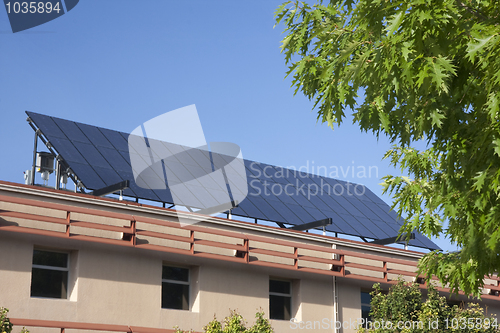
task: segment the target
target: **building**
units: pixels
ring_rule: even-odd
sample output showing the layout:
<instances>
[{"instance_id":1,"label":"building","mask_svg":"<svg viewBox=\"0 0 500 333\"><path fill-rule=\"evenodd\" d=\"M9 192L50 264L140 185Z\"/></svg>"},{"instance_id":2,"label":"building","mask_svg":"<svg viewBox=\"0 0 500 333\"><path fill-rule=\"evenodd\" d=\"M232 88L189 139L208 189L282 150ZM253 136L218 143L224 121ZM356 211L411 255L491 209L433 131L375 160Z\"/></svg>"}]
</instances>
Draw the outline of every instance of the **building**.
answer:
<instances>
[{"instance_id":1,"label":"building","mask_svg":"<svg viewBox=\"0 0 500 333\"><path fill-rule=\"evenodd\" d=\"M79 151L88 160L95 158L78 149L76 140L53 137L50 133L51 117L29 114L36 133L36 140L42 140L51 154L57 157L56 167L57 183L52 187L0 181L0 305L9 309L9 314L16 326L26 325L32 332L54 332L59 329L68 329L152 333L169 332L175 326L199 332L216 315L220 320L229 314L229 309L236 309L251 323L256 312L262 310L269 316L276 332L287 332L303 329L316 332L335 332L335 322L340 332L354 332L356 320L367 316L369 301L367 295L375 281L387 288L401 276L410 281L414 279L416 263L424 253L380 244L392 241L353 225L363 222L377 227L390 228L370 217L377 208L368 203L358 209L365 215L349 220L343 215L335 215L344 223L322 223L325 232L308 232L292 229L285 224L307 228L306 223L283 220L275 225L260 222L260 216L252 220L251 209L243 201L224 217L214 217L198 213L169 208L138 196L133 200L121 200L127 193L135 195L141 191L134 184L128 189L111 189L118 194L111 197L96 196L100 188L90 186L94 174L80 170L73 154ZM488 307L490 313L500 312L498 279L486 281L482 304ZM418 233L409 245L431 248L436 245ZM360 242L335 236L349 228L349 221ZM67 174L76 184L74 192L59 187ZM40 160L33 166L43 172L44 161ZM100 177L105 189L113 184ZM275 212L282 218L286 213L280 207ZM259 212L269 217L270 211L263 207ZM269 202L274 207L273 198L258 199ZM197 223L178 223L181 219ZM39 154L35 146L34 162ZM418 280L424 290L426 284ZM296 206L283 205L293 210Z\"/></svg>"}]
</instances>

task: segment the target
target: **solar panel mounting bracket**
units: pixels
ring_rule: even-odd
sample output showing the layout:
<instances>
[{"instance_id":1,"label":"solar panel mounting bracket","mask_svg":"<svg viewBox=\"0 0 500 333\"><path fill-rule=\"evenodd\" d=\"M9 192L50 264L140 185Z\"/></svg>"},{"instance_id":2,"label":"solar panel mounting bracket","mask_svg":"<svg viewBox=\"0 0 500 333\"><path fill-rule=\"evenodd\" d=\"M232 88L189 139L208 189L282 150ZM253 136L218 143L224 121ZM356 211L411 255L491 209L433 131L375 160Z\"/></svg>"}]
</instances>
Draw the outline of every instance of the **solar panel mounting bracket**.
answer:
<instances>
[{"instance_id":1,"label":"solar panel mounting bracket","mask_svg":"<svg viewBox=\"0 0 500 333\"><path fill-rule=\"evenodd\" d=\"M415 233L411 233L409 239L407 239L408 235L409 234L405 233L399 236L392 237L381 239L375 240L368 243L372 243L370 244L386 245L401 242L403 241L406 242L410 240L415 239Z\"/></svg>"},{"instance_id":2,"label":"solar panel mounting bracket","mask_svg":"<svg viewBox=\"0 0 500 333\"><path fill-rule=\"evenodd\" d=\"M96 190L94 190L91 194L91 195L96 196L101 196L112 193L117 191L121 191L129 187L130 186L130 182L129 180L125 180L115 184L107 186L103 188Z\"/></svg>"},{"instance_id":3,"label":"solar panel mounting bracket","mask_svg":"<svg viewBox=\"0 0 500 333\"><path fill-rule=\"evenodd\" d=\"M287 229L302 231L311 229L319 227L323 227L327 225L331 225L332 223L332 218L327 218L325 219L319 220L299 225L296 225L292 227L291 227Z\"/></svg>"}]
</instances>

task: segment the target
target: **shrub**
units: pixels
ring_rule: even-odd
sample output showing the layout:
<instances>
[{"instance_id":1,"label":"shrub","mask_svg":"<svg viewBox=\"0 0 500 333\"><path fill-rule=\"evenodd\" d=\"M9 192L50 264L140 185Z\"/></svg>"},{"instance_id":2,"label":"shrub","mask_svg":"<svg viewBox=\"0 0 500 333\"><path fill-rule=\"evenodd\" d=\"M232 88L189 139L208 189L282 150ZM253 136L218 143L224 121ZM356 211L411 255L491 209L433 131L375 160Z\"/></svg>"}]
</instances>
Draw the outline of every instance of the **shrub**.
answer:
<instances>
[{"instance_id":1,"label":"shrub","mask_svg":"<svg viewBox=\"0 0 500 333\"><path fill-rule=\"evenodd\" d=\"M7 316L7 314L9 310L5 308L1 307L0 308L0 333L11 333L13 328L13 324L12 324ZM29 332L24 326L21 331L21 333L29 333Z\"/></svg>"},{"instance_id":2,"label":"shrub","mask_svg":"<svg viewBox=\"0 0 500 333\"><path fill-rule=\"evenodd\" d=\"M418 333L431 332L435 333L448 332L500 332L496 318L487 316L482 308L477 304L471 303L466 306L449 305L445 297L439 296L435 287L430 284L428 290L427 298L423 302L421 291L416 283L407 283L400 279L397 284L391 287L388 293L382 292L379 284L375 284L372 294L371 309L370 313L372 326L359 327L358 332L369 332L384 333L389 332ZM398 326L400 322L403 326Z\"/></svg>"},{"instance_id":3,"label":"shrub","mask_svg":"<svg viewBox=\"0 0 500 333\"><path fill-rule=\"evenodd\" d=\"M242 316L235 310L230 310L230 315L224 319L222 323L216 319L216 317L203 328L204 333L268 333L275 333L269 322L269 320L264 318L264 312L260 311L255 314L256 321L252 327L246 328L246 322ZM182 331L179 327L175 327L175 333L188 333L193 331Z\"/></svg>"}]
</instances>

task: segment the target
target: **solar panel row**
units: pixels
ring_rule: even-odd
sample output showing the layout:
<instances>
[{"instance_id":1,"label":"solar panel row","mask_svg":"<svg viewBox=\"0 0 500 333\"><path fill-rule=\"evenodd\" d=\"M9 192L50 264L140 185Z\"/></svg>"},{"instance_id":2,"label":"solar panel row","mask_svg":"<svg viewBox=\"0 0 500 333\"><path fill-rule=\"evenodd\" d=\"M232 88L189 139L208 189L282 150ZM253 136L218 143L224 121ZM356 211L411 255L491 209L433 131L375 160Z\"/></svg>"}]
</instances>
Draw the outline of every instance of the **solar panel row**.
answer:
<instances>
[{"instance_id":1,"label":"solar panel row","mask_svg":"<svg viewBox=\"0 0 500 333\"><path fill-rule=\"evenodd\" d=\"M128 134L120 132L26 111L28 115L54 148L61 156L87 189L94 190L126 180L130 180L130 188L124 191L124 195L132 197L169 203L175 202L168 187L175 185L176 204L180 202L186 206L200 209L213 207L227 202L228 198L227 189L220 186L225 182L209 171L223 167L229 175L228 188L233 195L242 195L248 191L246 198L231 212L235 215L290 224L300 224L331 217L333 221L332 225L327 226L327 230L349 235L377 239L392 237L397 234L402 221L397 219L394 212L390 212L389 206L364 186L343 181L247 160L243 161L247 179L238 176L238 172L228 165L232 157L210 153L206 151L163 142L151 142L150 156L140 151L129 151ZM153 167L154 172L138 176L154 178L135 181L130 158L151 164L151 158L160 158L168 152L169 159ZM434 249L439 248L431 241L417 232L415 240L410 241L411 245ZM147 188L147 184L164 182L165 175L169 175L165 189ZM188 179L190 184L184 184Z\"/></svg>"}]
</instances>

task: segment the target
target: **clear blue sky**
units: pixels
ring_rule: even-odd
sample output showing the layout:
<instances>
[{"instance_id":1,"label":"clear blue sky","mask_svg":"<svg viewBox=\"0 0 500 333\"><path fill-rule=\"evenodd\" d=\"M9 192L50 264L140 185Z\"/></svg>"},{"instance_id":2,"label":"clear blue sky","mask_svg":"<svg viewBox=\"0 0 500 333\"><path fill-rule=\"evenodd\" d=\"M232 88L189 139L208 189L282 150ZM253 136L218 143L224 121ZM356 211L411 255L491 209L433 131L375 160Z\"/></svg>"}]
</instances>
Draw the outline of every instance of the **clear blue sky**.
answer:
<instances>
[{"instance_id":1,"label":"clear blue sky","mask_svg":"<svg viewBox=\"0 0 500 333\"><path fill-rule=\"evenodd\" d=\"M380 178L387 174L397 174L382 157L390 145L385 138L376 139L372 134L363 133L348 121L333 131L324 124L317 123L313 104L301 95L294 96L288 79L284 79L286 68L279 46L282 38L282 27L274 27L274 12L281 2L273 0L244 1L170 0L82 0L74 9L57 19L23 32L12 34L5 9L0 9L0 134L2 149L1 180L23 182L23 171L31 167L33 131L26 122L25 110L31 111L126 132L130 132L141 123L168 111L195 103L208 141L229 141L240 145L244 158L276 165L315 168L319 166L338 171L338 178L365 185L390 204L392 198L381 193ZM453 249L446 240L436 240L437 244L446 249ZM370 166L372 173L363 177L357 172ZM357 171L352 175L353 165Z\"/></svg>"}]
</instances>

